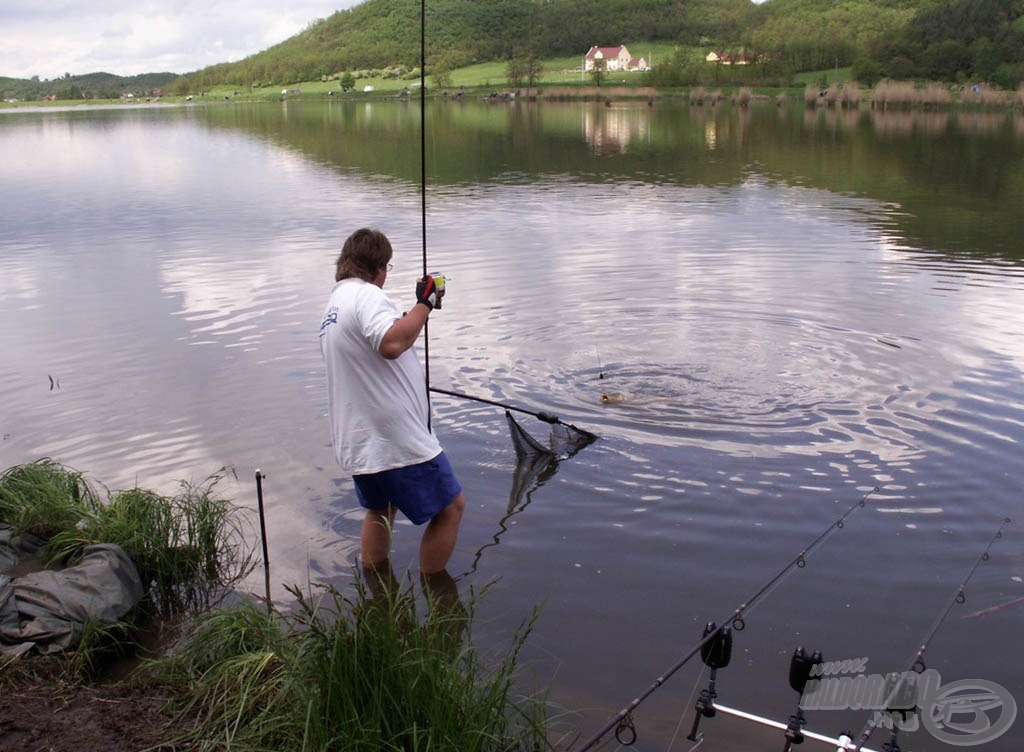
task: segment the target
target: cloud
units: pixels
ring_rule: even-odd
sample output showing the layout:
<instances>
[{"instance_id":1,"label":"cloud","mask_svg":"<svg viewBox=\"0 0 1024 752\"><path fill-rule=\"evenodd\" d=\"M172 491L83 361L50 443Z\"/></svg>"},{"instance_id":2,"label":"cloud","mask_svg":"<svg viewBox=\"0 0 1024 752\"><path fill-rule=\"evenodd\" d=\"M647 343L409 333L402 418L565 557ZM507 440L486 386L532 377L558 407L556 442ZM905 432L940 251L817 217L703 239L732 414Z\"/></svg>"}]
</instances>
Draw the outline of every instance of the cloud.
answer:
<instances>
[{"instance_id":1,"label":"cloud","mask_svg":"<svg viewBox=\"0 0 1024 752\"><path fill-rule=\"evenodd\" d=\"M237 61L287 39L315 20L357 4L359 0L296 0L285 5L273 0L211 0L205 3L194 0L93 0L87 4L76 0L4 0L0 7L0 76L27 78L37 75L45 79L103 71L119 75L159 72L187 73L215 63Z\"/></svg>"}]
</instances>

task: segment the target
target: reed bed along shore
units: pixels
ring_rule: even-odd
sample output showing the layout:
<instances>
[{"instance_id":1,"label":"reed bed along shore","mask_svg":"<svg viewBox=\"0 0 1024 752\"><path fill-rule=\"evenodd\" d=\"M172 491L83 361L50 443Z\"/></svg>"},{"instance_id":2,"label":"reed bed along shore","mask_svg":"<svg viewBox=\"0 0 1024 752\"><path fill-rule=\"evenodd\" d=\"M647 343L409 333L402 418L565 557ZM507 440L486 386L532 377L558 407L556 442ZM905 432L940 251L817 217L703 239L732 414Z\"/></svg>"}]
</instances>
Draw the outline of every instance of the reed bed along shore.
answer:
<instances>
[{"instance_id":1,"label":"reed bed along shore","mask_svg":"<svg viewBox=\"0 0 1024 752\"><path fill-rule=\"evenodd\" d=\"M942 108L956 105L977 108L987 108L1024 106L1024 83L1015 91L1007 91L985 84L975 84L959 86L933 82L919 83L885 79L880 81L871 89L863 89L857 81L834 83L823 89L811 83L806 86L804 92L804 102L807 107L855 108L864 103L875 109L913 109Z\"/></svg>"}]
</instances>

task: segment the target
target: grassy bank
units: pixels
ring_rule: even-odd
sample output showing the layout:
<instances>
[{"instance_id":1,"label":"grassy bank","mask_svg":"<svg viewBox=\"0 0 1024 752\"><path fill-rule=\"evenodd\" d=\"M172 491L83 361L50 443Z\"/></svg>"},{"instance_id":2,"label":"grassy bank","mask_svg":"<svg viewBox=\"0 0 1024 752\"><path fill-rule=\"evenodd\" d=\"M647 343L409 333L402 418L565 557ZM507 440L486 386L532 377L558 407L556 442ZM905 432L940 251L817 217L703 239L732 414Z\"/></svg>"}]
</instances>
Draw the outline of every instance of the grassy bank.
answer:
<instances>
[{"instance_id":1,"label":"grassy bank","mask_svg":"<svg viewBox=\"0 0 1024 752\"><path fill-rule=\"evenodd\" d=\"M554 749L546 704L539 695L520 695L514 685L520 652L537 612L519 627L498 656L484 655L472 642L476 594L462 602L455 582L445 574L423 579L418 589L387 571L357 572L351 594L331 588L289 588L294 600L275 608L257 598L237 592L228 606L220 597L252 570L253 535L238 508L214 492L226 469L197 484L181 483L179 492L169 497L141 488L101 493L83 474L49 459L10 468L0 476L0 517L24 539L31 539L51 568L72 564L92 543L117 543L138 568L147 590L140 606L119 623L86 625L75 648L55 656L0 656L0 729L24 748L69 748L281 751L344 749L353 751L446 750L457 752ZM148 658L115 684L94 682L136 648L143 627L157 624L161 638ZM73 709L71 726L52 723L53 703ZM103 719L113 714L117 703L118 729L106 729ZM131 728L133 711L144 728Z\"/></svg>"},{"instance_id":2,"label":"grassy bank","mask_svg":"<svg viewBox=\"0 0 1024 752\"><path fill-rule=\"evenodd\" d=\"M466 607L443 592L426 591L429 613L419 618L412 588L393 583L370 590L359 588L352 598L330 589L315 598L293 590L297 605L291 616L270 612L251 603L206 614L193 623L175 654L149 666L149 676L176 691L185 713L197 724L179 740L195 750L269 750L282 751L342 749L353 752L395 752L413 750L448 750L455 752L551 749L544 704L538 697L516 697L512 686L519 652L531 626L523 625L502 657L486 662L471 644L472 602Z\"/></svg>"}]
</instances>

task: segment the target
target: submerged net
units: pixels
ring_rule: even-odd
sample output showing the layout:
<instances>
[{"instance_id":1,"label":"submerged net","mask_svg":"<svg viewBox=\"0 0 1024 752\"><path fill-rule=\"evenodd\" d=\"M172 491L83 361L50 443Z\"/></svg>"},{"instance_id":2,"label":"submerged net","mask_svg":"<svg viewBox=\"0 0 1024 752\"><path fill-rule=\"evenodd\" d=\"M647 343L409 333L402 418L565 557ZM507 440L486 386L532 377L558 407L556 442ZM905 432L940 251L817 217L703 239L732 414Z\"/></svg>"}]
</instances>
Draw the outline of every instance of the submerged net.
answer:
<instances>
[{"instance_id":1,"label":"submerged net","mask_svg":"<svg viewBox=\"0 0 1024 752\"><path fill-rule=\"evenodd\" d=\"M508 512L511 512L521 505L526 497L554 475L557 470L559 461L569 458L598 438L595 434L561 422L551 422L548 445L544 444L527 432L515 419L507 409L505 414L516 456L516 462Z\"/></svg>"},{"instance_id":2,"label":"submerged net","mask_svg":"<svg viewBox=\"0 0 1024 752\"><path fill-rule=\"evenodd\" d=\"M490 547L498 545L501 537L509 528L509 520L530 505L532 494L554 476L561 460L567 459L598 439L595 434L561 422L551 422L549 441L546 445L531 435L515 420L507 409L505 414L516 456L516 461L506 514L498 522L499 529L492 537L492 542L485 544L478 550L471 566L463 576L476 570L483 552Z\"/></svg>"}]
</instances>

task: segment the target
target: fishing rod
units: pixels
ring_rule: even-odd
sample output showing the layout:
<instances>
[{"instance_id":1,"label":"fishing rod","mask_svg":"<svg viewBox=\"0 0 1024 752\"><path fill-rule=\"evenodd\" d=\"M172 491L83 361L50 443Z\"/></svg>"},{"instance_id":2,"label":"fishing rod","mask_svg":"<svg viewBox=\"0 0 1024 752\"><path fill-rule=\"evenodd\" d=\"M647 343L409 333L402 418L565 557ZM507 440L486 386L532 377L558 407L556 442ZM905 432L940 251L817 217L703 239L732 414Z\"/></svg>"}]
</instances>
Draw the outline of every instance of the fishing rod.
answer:
<instances>
[{"instance_id":1,"label":"fishing rod","mask_svg":"<svg viewBox=\"0 0 1024 752\"><path fill-rule=\"evenodd\" d=\"M975 561L946 606L925 636L914 657L886 697L882 706L883 712L892 707L896 698L905 696L909 689L916 691L916 678L927 669L923 659L931 641L955 605L966 603L965 589L981 563L989 560L991 547L1002 537L1003 528L1013 520L1006 516L984 550ZM860 751L878 726L877 718L873 717L866 723L852 748L856 752ZM899 746L895 743L899 727L894 722L890 740L885 746L886 751L899 752ZM915 678L910 680L912 674Z\"/></svg>"},{"instance_id":2,"label":"fishing rod","mask_svg":"<svg viewBox=\"0 0 1024 752\"><path fill-rule=\"evenodd\" d=\"M421 230L422 252L422 278L428 275L427 243L426 156L426 102L425 98L426 84L425 78L426 60L426 0L421 0L420 5L420 146L421 158L420 162L421 178ZM430 388L429 349L429 318L424 322L423 333L424 359L424 376L427 389L427 430L431 430Z\"/></svg>"},{"instance_id":3,"label":"fishing rod","mask_svg":"<svg viewBox=\"0 0 1024 752\"><path fill-rule=\"evenodd\" d=\"M635 742L635 732L632 720L632 713L636 708L696 655L714 653L720 650L723 642L731 639L730 630L741 631L745 628L744 614L749 611L771 590L795 568L803 568L810 553L815 549L836 530L844 527L847 519L854 511L865 506L868 498L878 490L877 486L870 490L833 522L808 545L786 564L751 597L739 605L728 618L719 623L724 626L716 627L712 621L705 630L705 636L673 666L659 677L643 692L622 709L577 751L584 752L594 747L611 729L616 728L616 736L625 731L631 732Z\"/></svg>"},{"instance_id":4,"label":"fishing rod","mask_svg":"<svg viewBox=\"0 0 1024 752\"><path fill-rule=\"evenodd\" d=\"M574 430L598 438L593 433L561 420L558 416L545 412L537 412L514 406L495 400L430 386L429 391L492 405L532 416L544 422L563 425Z\"/></svg>"}]
</instances>

